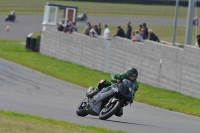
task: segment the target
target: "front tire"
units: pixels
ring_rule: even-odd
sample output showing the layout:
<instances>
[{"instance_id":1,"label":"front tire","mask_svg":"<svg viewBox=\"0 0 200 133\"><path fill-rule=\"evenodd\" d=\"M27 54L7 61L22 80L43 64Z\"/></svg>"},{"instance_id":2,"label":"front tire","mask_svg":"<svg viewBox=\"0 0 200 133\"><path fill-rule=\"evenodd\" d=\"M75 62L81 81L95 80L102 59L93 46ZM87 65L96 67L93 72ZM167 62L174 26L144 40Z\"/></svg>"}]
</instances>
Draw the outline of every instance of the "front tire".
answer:
<instances>
[{"instance_id":1,"label":"front tire","mask_svg":"<svg viewBox=\"0 0 200 133\"><path fill-rule=\"evenodd\" d=\"M119 110L121 106L121 104L118 100L116 103L112 104L108 107L104 107L100 112L99 117L99 119L104 120L108 119L109 118Z\"/></svg>"},{"instance_id":2,"label":"front tire","mask_svg":"<svg viewBox=\"0 0 200 133\"><path fill-rule=\"evenodd\" d=\"M86 112L87 101L86 97L78 106L76 110L76 114L79 116L84 117L88 115L87 110Z\"/></svg>"}]
</instances>

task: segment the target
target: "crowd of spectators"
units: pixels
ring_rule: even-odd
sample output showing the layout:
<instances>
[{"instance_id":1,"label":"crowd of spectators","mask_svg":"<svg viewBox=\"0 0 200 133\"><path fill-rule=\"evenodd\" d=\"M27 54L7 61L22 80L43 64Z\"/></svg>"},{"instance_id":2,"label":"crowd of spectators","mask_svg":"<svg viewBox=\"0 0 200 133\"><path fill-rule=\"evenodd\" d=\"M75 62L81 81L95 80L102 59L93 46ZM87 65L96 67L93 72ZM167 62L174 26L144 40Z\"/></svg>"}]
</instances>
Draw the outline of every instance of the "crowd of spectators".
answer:
<instances>
[{"instance_id":1,"label":"crowd of spectators","mask_svg":"<svg viewBox=\"0 0 200 133\"><path fill-rule=\"evenodd\" d=\"M116 37L116 36L129 39L135 42L142 42L143 44L144 40L148 39L148 40L160 42L159 38L158 37L153 31L152 29L148 29L147 26L147 24L146 23L140 24L139 25L138 29L134 30L132 30L131 23L129 20L127 23L127 29L125 33L124 30L119 24L117 27L118 28L117 33L112 37Z\"/></svg>"},{"instance_id":2,"label":"crowd of spectators","mask_svg":"<svg viewBox=\"0 0 200 133\"><path fill-rule=\"evenodd\" d=\"M116 37L116 36L129 39L135 42L142 42L142 43L147 39L153 41L160 42L159 38L158 37L153 31L152 29L148 29L147 24L145 23L139 24L139 25L138 29L134 30L132 30L131 22L129 21L126 23L127 25L126 33L124 30L119 24L117 27L117 33L111 37ZM83 34L96 38L99 36L102 36L107 39L110 39L111 35L110 33L110 29L109 29L107 24L104 25L103 35L101 32L102 32L101 23L99 23L96 25L91 25L91 23L89 22L87 22L85 28L84 26ZM63 33L71 34L74 32L78 32L78 28L77 28L75 23L71 21L67 21L66 27L65 25L64 27L62 23L58 23L58 31L65 32Z\"/></svg>"},{"instance_id":3,"label":"crowd of spectators","mask_svg":"<svg viewBox=\"0 0 200 133\"><path fill-rule=\"evenodd\" d=\"M64 26L62 22L61 22L57 24L58 30L58 31L63 32L68 34L72 34L74 32L78 32L78 29L75 22L74 22L67 20L67 24Z\"/></svg>"},{"instance_id":4,"label":"crowd of spectators","mask_svg":"<svg viewBox=\"0 0 200 133\"><path fill-rule=\"evenodd\" d=\"M160 42L160 40L158 36L154 33L152 29L148 29L147 24L145 23L139 24L139 25L138 29L134 30L132 30L131 23L129 20L126 24L127 24L127 28L125 33L124 29L119 25L117 27L117 33L111 37L116 37L116 36L124 38L129 39L135 42L139 42L143 43L145 39L146 40L150 40L153 41ZM96 25L91 25L90 21L89 23L88 21L83 31L83 34L96 38L99 36L102 36L107 39L110 39L111 36L110 29L109 29L107 24L104 25L104 31L101 27L101 23L99 23ZM78 29L75 22L74 22L67 20L66 25L62 25L64 24L61 22L57 24L57 27L58 31L63 32L68 34L72 34L74 32L78 32ZM196 38L196 46L200 48L200 35L197 35ZM102 30L103 32L103 34L102 35Z\"/></svg>"}]
</instances>

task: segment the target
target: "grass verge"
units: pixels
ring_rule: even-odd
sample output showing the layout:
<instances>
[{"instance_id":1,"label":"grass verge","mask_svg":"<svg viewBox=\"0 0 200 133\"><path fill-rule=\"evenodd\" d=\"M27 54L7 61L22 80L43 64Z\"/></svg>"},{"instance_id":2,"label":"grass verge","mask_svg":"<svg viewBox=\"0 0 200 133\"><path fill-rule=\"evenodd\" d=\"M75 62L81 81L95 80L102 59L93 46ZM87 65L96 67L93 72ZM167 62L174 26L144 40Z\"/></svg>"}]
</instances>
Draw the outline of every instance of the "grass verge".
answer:
<instances>
[{"instance_id":1,"label":"grass verge","mask_svg":"<svg viewBox=\"0 0 200 133\"><path fill-rule=\"evenodd\" d=\"M16 1L10 0L1 0L0 9L0 14L8 14L11 10L15 10L17 15L18 14L43 14L44 10L44 5L47 3L59 4L63 5L74 6L78 7L78 14L82 13L83 12L87 12L89 16L132 16L137 17L135 16L142 17L153 17L170 18L174 18L175 6L171 5L148 5L132 4L112 3L104 3L94 2L74 1L70 0L66 1L56 0L14 0ZM186 18L187 16L187 12L188 8L186 7L179 6L178 11L178 17L182 18ZM197 14L199 14L200 10L197 10Z\"/></svg>"},{"instance_id":2,"label":"grass verge","mask_svg":"<svg viewBox=\"0 0 200 133\"><path fill-rule=\"evenodd\" d=\"M68 122L56 120L54 119L46 119L39 116L35 116L27 114L15 113L17 112L4 111L0 110L0 132L3 133L27 133L127 133L123 131L117 131L111 130L104 128L98 128L94 126L85 126L77 124L73 124Z\"/></svg>"},{"instance_id":3,"label":"grass verge","mask_svg":"<svg viewBox=\"0 0 200 133\"><path fill-rule=\"evenodd\" d=\"M42 55L39 53L32 52L28 50L26 50L24 44L23 46L20 41L0 40L0 57L4 58L22 65L36 70L51 76L82 86L86 87L91 86L96 86L97 82L101 79L109 79L109 73L104 73L100 71L94 70L89 69L79 65L73 64L69 62L60 60L50 57ZM174 111L180 112L200 117L200 99L188 96L183 95L176 92L154 87L141 83L140 82L140 87L136 95L136 101L155 106L169 110Z\"/></svg>"}]
</instances>

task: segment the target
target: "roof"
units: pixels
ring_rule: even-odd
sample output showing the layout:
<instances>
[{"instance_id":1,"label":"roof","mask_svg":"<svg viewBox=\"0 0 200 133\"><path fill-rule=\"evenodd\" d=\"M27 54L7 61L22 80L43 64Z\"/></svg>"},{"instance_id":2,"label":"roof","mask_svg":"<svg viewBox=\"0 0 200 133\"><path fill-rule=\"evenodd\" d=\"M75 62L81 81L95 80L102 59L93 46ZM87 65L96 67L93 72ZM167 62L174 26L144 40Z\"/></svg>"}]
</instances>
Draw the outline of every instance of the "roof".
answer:
<instances>
[{"instance_id":1,"label":"roof","mask_svg":"<svg viewBox=\"0 0 200 133\"><path fill-rule=\"evenodd\" d=\"M76 7L64 5L51 4L47 3L47 5L51 6L55 6L60 8L64 8L62 9L67 8L73 8L78 9L78 7Z\"/></svg>"}]
</instances>

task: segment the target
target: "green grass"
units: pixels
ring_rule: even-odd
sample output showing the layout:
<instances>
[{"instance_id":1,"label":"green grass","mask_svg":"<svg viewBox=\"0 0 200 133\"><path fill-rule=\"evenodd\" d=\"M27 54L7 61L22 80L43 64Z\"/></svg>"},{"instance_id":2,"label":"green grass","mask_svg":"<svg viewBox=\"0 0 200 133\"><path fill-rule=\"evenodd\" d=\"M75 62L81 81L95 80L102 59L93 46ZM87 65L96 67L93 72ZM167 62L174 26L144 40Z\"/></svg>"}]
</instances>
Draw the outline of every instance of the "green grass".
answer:
<instances>
[{"instance_id":1,"label":"green grass","mask_svg":"<svg viewBox=\"0 0 200 133\"><path fill-rule=\"evenodd\" d=\"M39 116L35 116L27 114L23 114L15 112L5 111L0 110L0 132L3 133L126 133L123 131L117 131L111 130L104 128L99 128L92 126L85 126L76 124L68 123L70 122L61 121L53 119L46 119Z\"/></svg>"},{"instance_id":2,"label":"green grass","mask_svg":"<svg viewBox=\"0 0 200 133\"><path fill-rule=\"evenodd\" d=\"M84 87L95 86L100 79L109 79L109 73L104 73L100 71L94 70L89 69L79 65L73 64L69 62L60 60L50 57L42 55L39 53L32 52L28 50L25 50L25 46L19 41L0 40L0 56L6 59L17 63L22 65L52 76ZM169 110L180 112L200 117L200 99L182 95L176 92L162 89L154 87L141 83L140 82L140 87L136 95L136 101L155 106Z\"/></svg>"},{"instance_id":3,"label":"green grass","mask_svg":"<svg viewBox=\"0 0 200 133\"><path fill-rule=\"evenodd\" d=\"M5 15L9 13L13 8L16 12L16 14L43 14L44 6L46 2L65 5L76 6L79 8L78 13L79 14L86 11L88 12L88 16L126 16L139 17L143 17L158 18L156 17L165 18L174 18L174 16L175 6L161 5L150 5L128 4L105 3L91 2L83 2L71 1L49 0L51 1L45 0L14 0L16 1L10 0L1 0L0 9L0 14L4 14ZM157 26L149 26L147 27L153 29L158 36L159 36L160 40L171 42L172 40L173 26L163 26L161 22L161 24ZM186 27L184 26L179 26L177 27L176 42L184 45L185 41L185 37ZM187 9L189 8L180 6L179 9L178 18L186 18L187 16ZM193 46L196 42L196 27L193 28L192 44ZM113 35L115 34L117 29L116 26L108 26L111 30L111 34ZM200 10L197 9L197 14L200 14ZM133 29L137 29L137 26L133 26ZM126 29L125 25L124 27L123 25L124 30ZM199 32L199 28L198 26L198 30ZM79 28L82 29L82 27Z\"/></svg>"},{"instance_id":4,"label":"green grass","mask_svg":"<svg viewBox=\"0 0 200 133\"><path fill-rule=\"evenodd\" d=\"M174 18L174 16L175 6L167 5L150 5L130 4L125 4L119 3L121 4L111 3L106 3L90 2L86 2L80 1L82 2L72 1L63 1L57 0L59 1L53 0L1 0L0 9L0 14L8 14L11 10L15 10L17 15L18 14L43 14L43 10L45 3L49 2L49 3L65 5L71 6L75 6L79 8L78 11L79 14L86 11L87 12L89 16L124 16L143 17L151 17ZM186 18L187 16L187 7L185 7L179 6L179 11L178 16L181 18ZM200 10L197 10L197 14L199 14Z\"/></svg>"},{"instance_id":5,"label":"green grass","mask_svg":"<svg viewBox=\"0 0 200 133\"><path fill-rule=\"evenodd\" d=\"M101 78L109 79L109 74L94 70L89 69L79 65L72 64L72 63L41 55L41 54L25 50L25 46L19 41L11 40L0 40L0 57L4 58L22 65L63 80L86 87L93 85L94 87ZM79 9L77 14L87 11L88 16L130 16L135 17L174 18L174 14L175 6L148 5L126 4L97 3L87 2L62 1L40 0L1 0L0 9L0 14L7 15L11 10L15 10L17 15L20 14L43 14L44 6L46 2L72 6L77 6ZM28 133L52 133L56 132L63 133L69 132L70 133L102 133L106 132L113 133L125 133L122 131L115 131L103 128L97 128L93 126L85 126L52 119L45 119L39 116L35 116L8 111L0 111L0 132L13 133L13 132ZM136 95L136 101L155 106L170 110L184 113L200 117L200 99L182 95L176 92L164 90L140 83L140 87ZM161 40L165 40L171 42L173 27L171 26L147 26L154 30ZM178 27L177 32L177 42L184 43L185 31L185 27ZM179 18L186 18L187 14L187 7L179 7ZM117 26L109 26L112 35L116 34ZM38 32L33 35L34 38L41 34ZM137 29L137 26L133 26L133 29ZM195 36L193 38L193 45L195 41ZM80 31L82 31L83 27L80 27ZM195 31L193 28L193 37L194 35ZM198 9L197 15L200 13ZM124 25L123 29L127 29Z\"/></svg>"},{"instance_id":6,"label":"green grass","mask_svg":"<svg viewBox=\"0 0 200 133\"><path fill-rule=\"evenodd\" d=\"M34 34L30 37L34 38L38 38L36 37L41 36L41 31L33 33Z\"/></svg>"}]
</instances>

